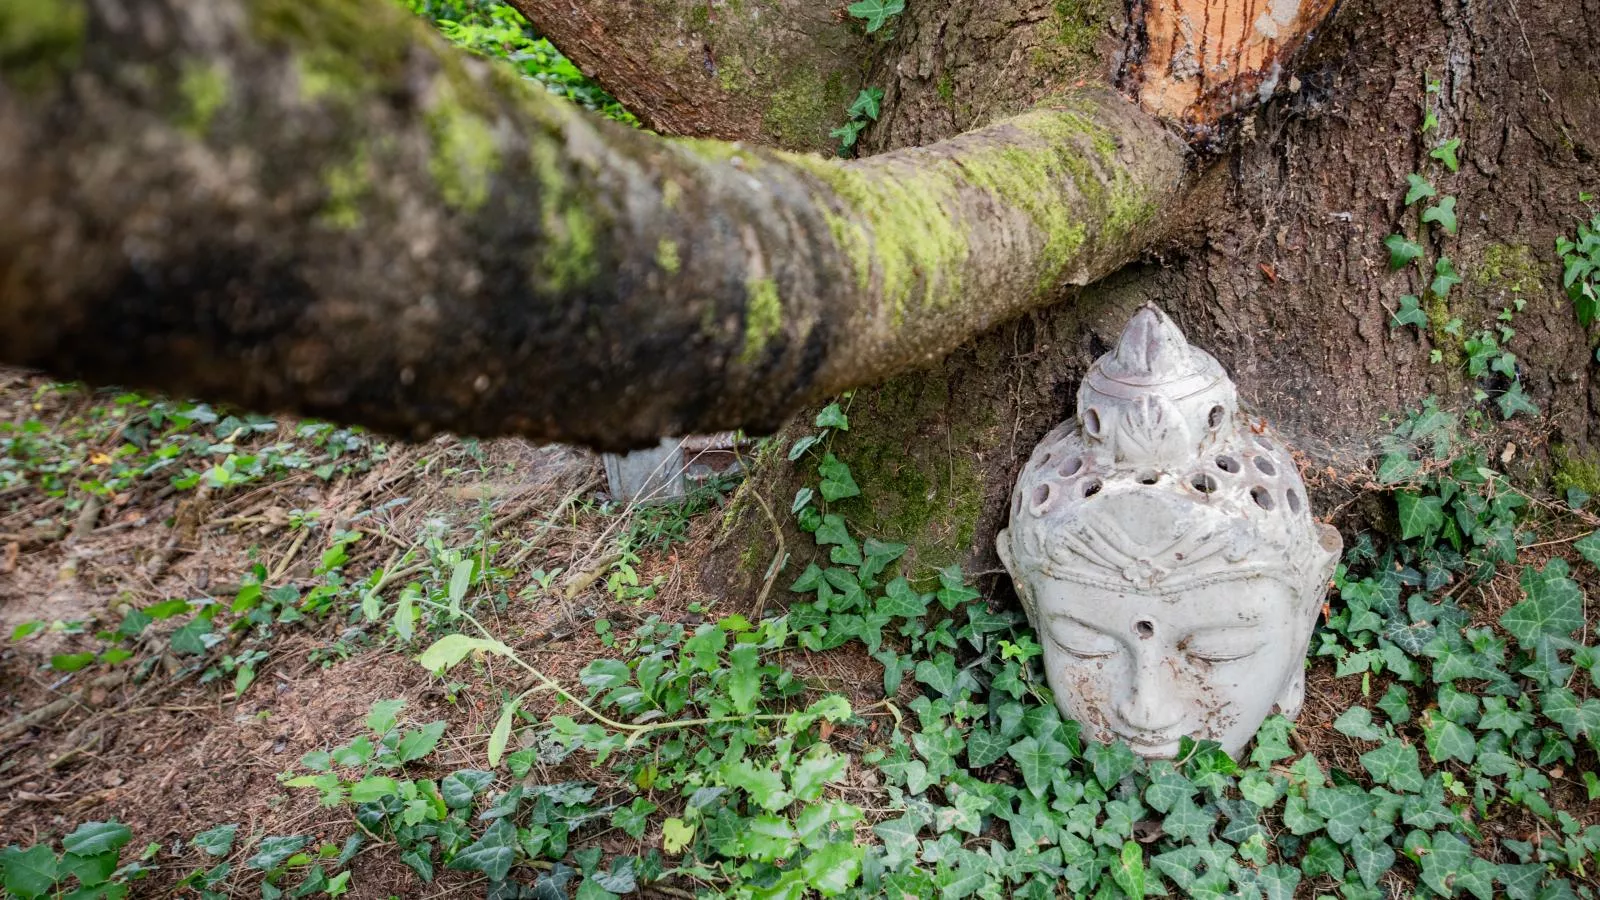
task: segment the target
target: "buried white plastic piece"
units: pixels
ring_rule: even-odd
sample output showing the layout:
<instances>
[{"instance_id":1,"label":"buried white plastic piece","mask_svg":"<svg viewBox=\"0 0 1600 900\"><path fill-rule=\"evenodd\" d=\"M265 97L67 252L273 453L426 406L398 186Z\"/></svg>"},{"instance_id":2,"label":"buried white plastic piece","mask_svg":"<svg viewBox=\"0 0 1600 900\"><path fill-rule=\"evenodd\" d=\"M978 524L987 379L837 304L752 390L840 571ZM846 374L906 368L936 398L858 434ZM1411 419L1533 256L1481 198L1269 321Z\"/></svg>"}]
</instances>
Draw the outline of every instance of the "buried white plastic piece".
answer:
<instances>
[{"instance_id":1,"label":"buried white plastic piece","mask_svg":"<svg viewBox=\"0 0 1600 900\"><path fill-rule=\"evenodd\" d=\"M1127 326L1114 350L1095 361L1078 392L1078 415L1049 433L1035 449L1013 492L1010 526L997 536L998 551L1040 636L1047 679L1062 712L1098 741L1124 740L1145 758L1173 758L1182 736L1213 740L1236 757L1273 710L1294 718L1302 707L1307 646L1342 544L1337 531L1312 519L1293 458L1263 427L1252 428L1239 411L1235 386L1212 355L1190 346L1175 324L1154 306L1145 306Z\"/></svg>"}]
</instances>

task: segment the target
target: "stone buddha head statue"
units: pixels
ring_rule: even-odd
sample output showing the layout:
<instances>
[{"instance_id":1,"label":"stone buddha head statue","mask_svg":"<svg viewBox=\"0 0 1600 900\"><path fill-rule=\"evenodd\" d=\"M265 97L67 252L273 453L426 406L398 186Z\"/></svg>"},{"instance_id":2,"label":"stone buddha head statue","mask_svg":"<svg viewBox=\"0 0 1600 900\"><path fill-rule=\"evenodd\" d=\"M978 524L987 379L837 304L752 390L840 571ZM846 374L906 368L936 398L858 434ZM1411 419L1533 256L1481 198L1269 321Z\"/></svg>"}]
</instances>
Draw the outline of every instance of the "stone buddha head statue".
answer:
<instances>
[{"instance_id":1,"label":"stone buddha head statue","mask_svg":"<svg viewBox=\"0 0 1600 900\"><path fill-rule=\"evenodd\" d=\"M1059 708L1097 741L1124 740L1145 758L1173 757L1183 736L1213 740L1236 757L1273 710L1294 718L1304 699L1304 655L1342 544L1336 530L1312 520L1297 467L1282 443L1239 413L1235 386L1212 355L1189 345L1174 323L1154 306L1143 307L1128 324L1115 348L1094 363L1079 390L1077 416L1049 433L1034 450L1013 491L1010 525L997 536L998 550L1040 639L1047 678Z\"/></svg>"}]
</instances>

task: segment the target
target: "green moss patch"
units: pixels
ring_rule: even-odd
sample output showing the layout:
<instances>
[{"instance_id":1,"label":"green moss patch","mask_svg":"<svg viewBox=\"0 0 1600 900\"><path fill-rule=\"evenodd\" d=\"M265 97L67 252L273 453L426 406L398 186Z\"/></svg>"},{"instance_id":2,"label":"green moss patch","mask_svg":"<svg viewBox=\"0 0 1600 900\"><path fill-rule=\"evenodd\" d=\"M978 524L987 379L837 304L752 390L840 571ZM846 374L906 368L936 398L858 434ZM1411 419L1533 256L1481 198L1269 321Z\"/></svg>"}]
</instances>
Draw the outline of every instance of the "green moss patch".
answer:
<instances>
[{"instance_id":1,"label":"green moss patch","mask_svg":"<svg viewBox=\"0 0 1600 900\"><path fill-rule=\"evenodd\" d=\"M86 11L81 0L0 0L0 71L10 83L30 90L47 83L60 72L74 68L79 60L86 22Z\"/></svg>"}]
</instances>

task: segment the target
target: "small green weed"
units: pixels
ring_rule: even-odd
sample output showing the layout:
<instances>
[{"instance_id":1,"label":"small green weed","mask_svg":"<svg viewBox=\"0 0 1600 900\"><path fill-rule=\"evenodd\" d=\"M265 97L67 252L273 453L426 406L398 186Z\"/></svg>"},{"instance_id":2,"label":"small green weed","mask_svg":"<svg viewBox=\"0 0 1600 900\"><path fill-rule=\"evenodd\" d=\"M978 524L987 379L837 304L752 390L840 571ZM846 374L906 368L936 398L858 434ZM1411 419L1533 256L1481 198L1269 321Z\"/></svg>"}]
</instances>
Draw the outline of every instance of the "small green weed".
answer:
<instances>
[{"instance_id":1,"label":"small green weed","mask_svg":"<svg viewBox=\"0 0 1600 900\"><path fill-rule=\"evenodd\" d=\"M1495 323L1465 336L1463 320L1451 314L1449 293L1464 280L1451 257L1440 251L1429 265L1430 249L1458 236L1457 197L1441 193L1423 174L1409 173L1403 205L1418 208L1415 240L1402 232L1385 237L1391 272L1419 267L1425 286L1421 295L1404 294L1390 321L1391 329L1410 325L1432 338L1430 362L1463 366L1474 383L1474 402L1482 403L1492 398L1504 420L1521 413L1537 415L1539 410L1525 392L1515 354L1506 346L1516 333L1511 324L1515 313L1522 311L1527 301L1519 297L1501 311ZM1436 145L1427 155L1446 169L1445 178L1459 172L1461 139L1452 139ZM1439 91L1439 81L1429 81L1422 135L1439 127L1432 97Z\"/></svg>"},{"instance_id":2,"label":"small green weed","mask_svg":"<svg viewBox=\"0 0 1600 900\"><path fill-rule=\"evenodd\" d=\"M1600 314L1600 214L1596 214L1588 223L1579 222L1575 240L1564 236L1556 238L1556 251L1563 265L1562 284L1572 302L1580 324L1587 328Z\"/></svg>"}]
</instances>

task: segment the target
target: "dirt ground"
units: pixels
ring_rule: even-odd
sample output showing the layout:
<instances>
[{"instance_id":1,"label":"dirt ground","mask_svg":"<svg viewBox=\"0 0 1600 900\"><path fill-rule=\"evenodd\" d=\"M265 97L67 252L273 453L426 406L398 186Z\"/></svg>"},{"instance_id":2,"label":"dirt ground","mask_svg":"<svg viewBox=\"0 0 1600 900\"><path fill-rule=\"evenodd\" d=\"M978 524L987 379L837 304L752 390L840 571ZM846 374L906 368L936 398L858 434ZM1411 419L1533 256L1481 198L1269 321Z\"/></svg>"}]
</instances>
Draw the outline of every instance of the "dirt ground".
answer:
<instances>
[{"instance_id":1,"label":"dirt ground","mask_svg":"<svg viewBox=\"0 0 1600 900\"><path fill-rule=\"evenodd\" d=\"M696 578L721 518L716 505L687 523L680 541L641 553L634 567L646 591L622 601L605 583L630 512L608 502L599 458L572 448L440 438L423 445L370 446L359 464L325 478L305 468L231 488L177 490L167 469L136 480L97 503L74 489L56 497L33 483L0 487L0 846L56 840L81 822L117 819L134 830L134 849L155 842L154 873L133 885L133 896L170 895L175 882L211 861L179 843L214 825L239 823L229 895L256 895L259 876L240 865L260 836L302 833L338 845L352 832L349 809L320 807L315 792L279 784L305 752L335 747L363 732L366 712L377 699L403 698L403 723L449 722L444 740L415 776L439 777L458 768L485 768L485 749L503 697L530 686L525 674L497 660L434 678L378 623L366 623L347 599L327 615L276 626L270 638L229 638L197 660L171 650L174 622L154 622L132 645L129 660L63 673L51 660L107 646L95 633L116 630L126 610L176 598L231 603L254 566L267 571L266 585L308 588L325 581L319 561L341 531L360 530L341 572L345 584L360 583L381 567L392 570L427 548L485 553L500 573L475 610L490 631L549 676L572 687L589 661L612 654L602 630L628 629L652 616L687 624L751 609L752 599L705 596ZM72 426L107 408L109 395L48 389L37 379L0 371L0 421L52 423L58 432L90 435L67 455L93 466L124 437L121 425L74 432ZM1295 744L1333 765L1355 770L1360 749L1333 729L1332 722L1350 706L1380 697L1387 683L1335 678L1331 663L1318 659L1311 672ZM482 879L444 869L426 885L387 848L369 846L352 864L351 897L480 896ZM796 652L785 662L817 689L845 692L859 709L880 699L881 667L852 644L824 655ZM529 783L586 780L599 786L600 798L631 796L616 773L590 767L574 756L553 769L535 768ZM1520 597L1514 573L1471 588L1481 622L1490 622ZM237 696L231 675L203 683L204 668L251 649L264 653L251 684ZM1579 771L1554 777L1551 798L1600 820L1600 806L1586 801ZM638 853L661 842L654 825L638 842L613 829L583 839L612 853ZM867 808L882 792L865 766L858 781L842 789ZM1498 823L1489 838L1537 839L1536 823ZM548 694L525 707L535 719L555 711ZM9 636L32 621L48 625L18 641ZM980 588L1006 593L1002 578L982 578ZM1537 554L1566 553L1565 541L1553 541ZM784 604L781 587L766 602L770 613ZM294 432L285 420L262 443ZM1566 531L1584 534L1591 523L1571 521Z\"/></svg>"},{"instance_id":2,"label":"dirt ground","mask_svg":"<svg viewBox=\"0 0 1600 900\"><path fill-rule=\"evenodd\" d=\"M243 646L226 641L198 663L170 651L170 623L157 621L140 636L128 661L61 673L51 659L106 646L94 633L116 629L126 610L174 598L230 604L253 565L268 569L267 585L317 585L319 556L341 530L362 532L341 572L353 584L432 541L442 548L490 548L490 560L507 571L476 614L493 633L552 678L574 687L585 664L610 653L595 623L628 629L654 615L692 625L711 615L753 611L701 594L694 575L720 516L716 506L690 522L681 542L639 553L638 581L656 589L622 603L605 586L628 510L609 502L599 458L585 451L509 440L480 443L443 437L419 446L391 444L370 454L371 466L324 480L306 471L226 490L172 490L170 474L148 477L85 511L79 491L52 497L35 485L0 489L0 846L56 840L82 822L116 819L134 830L134 847L158 842L157 871L132 885L135 897L168 894L175 881L213 861L173 847L215 824L239 823L228 892L253 895L258 876L239 865L263 835L307 834L338 845L353 830L348 808L322 809L313 790L291 790L278 783L304 753L336 746L363 732L366 713L377 699L405 699L402 723L449 722L440 748L411 774L435 778L459 768L484 768L487 741L503 696L529 686L509 664L436 679L386 632L342 613L283 626L256 648L266 653L249 688L236 697L231 676L201 683L199 667ZM0 370L0 421L42 421L63 431L108 406L108 394L45 390L40 380ZM481 879L442 869L427 886L392 854L369 847L353 862L350 897L482 895ZM881 670L864 652L842 651L788 660L807 680L870 704ZM535 769L529 781L588 780L622 796L615 774L592 769L573 758L554 771ZM77 449L84 459L113 451L122 434L112 429L100 445ZM597 840L613 851L640 852L641 844L612 833ZM59 623L15 641L6 638L30 622ZM546 696L524 706L536 718L554 709ZM293 432L294 423L283 419L274 438ZM538 586L541 573L557 573L547 589Z\"/></svg>"}]
</instances>

